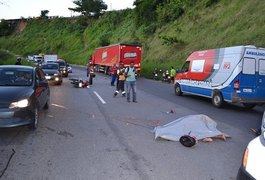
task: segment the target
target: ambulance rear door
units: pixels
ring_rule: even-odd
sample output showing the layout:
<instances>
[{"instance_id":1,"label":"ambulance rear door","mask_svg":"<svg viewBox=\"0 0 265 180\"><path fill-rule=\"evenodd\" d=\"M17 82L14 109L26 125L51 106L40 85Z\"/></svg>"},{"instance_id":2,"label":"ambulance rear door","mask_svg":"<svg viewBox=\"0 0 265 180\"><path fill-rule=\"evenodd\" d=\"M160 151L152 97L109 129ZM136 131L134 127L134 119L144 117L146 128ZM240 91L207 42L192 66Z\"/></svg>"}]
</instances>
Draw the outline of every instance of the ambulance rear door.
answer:
<instances>
[{"instance_id":1,"label":"ambulance rear door","mask_svg":"<svg viewBox=\"0 0 265 180\"><path fill-rule=\"evenodd\" d=\"M264 58L258 59L258 66L257 81L257 98L261 98L265 99L265 56Z\"/></svg>"}]
</instances>

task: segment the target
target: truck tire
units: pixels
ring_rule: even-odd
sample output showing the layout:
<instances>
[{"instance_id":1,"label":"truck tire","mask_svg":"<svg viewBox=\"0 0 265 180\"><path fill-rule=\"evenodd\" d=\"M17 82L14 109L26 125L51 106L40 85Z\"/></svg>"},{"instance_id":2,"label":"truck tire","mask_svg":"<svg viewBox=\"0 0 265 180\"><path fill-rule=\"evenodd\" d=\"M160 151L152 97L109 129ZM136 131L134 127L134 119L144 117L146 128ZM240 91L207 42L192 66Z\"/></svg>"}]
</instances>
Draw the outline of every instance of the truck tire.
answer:
<instances>
[{"instance_id":1,"label":"truck tire","mask_svg":"<svg viewBox=\"0 0 265 180\"><path fill-rule=\"evenodd\" d=\"M179 84L177 82L175 85L175 95L180 96L184 93L183 92L182 93L181 88Z\"/></svg>"},{"instance_id":2,"label":"truck tire","mask_svg":"<svg viewBox=\"0 0 265 180\"><path fill-rule=\"evenodd\" d=\"M254 103L243 103L244 108L249 109L251 109L255 107L257 105Z\"/></svg>"},{"instance_id":3,"label":"truck tire","mask_svg":"<svg viewBox=\"0 0 265 180\"><path fill-rule=\"evenodd\" d=\"M212 98L212 103L215 107L220 108L223 106L224 102L222 94L219 92L214 92Z\"/></svg>"}]
</instances>

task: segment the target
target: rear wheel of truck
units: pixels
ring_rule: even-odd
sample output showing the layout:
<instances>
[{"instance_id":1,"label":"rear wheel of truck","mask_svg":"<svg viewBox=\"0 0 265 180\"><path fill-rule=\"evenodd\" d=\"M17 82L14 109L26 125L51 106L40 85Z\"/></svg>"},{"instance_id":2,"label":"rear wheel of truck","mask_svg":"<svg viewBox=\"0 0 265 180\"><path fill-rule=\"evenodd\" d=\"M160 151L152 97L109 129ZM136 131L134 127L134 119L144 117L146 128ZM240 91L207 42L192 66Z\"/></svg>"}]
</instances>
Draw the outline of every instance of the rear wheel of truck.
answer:
<instances>
[{"instance_id":1,"label":"rear wheel of truck","mask_svg":"<svg viewBox=\"0 0 265 180\"><path fill-rule=\"evenodd\" d=\"M212 103L214 106L219 108L222 107L222 106L224 102L222 94L219 92L214 92L212 99Z\"/></svg>"},{"instance_id":2,"label":"rear wheel of truck","mask_svg":"<svg viewBox=\"0 0 265 180\"><path fill-rule=\"evenodd\" d=\"M180 96L184 93L183 92L182 93L181 88L179 84L177 82L175 85L175 95Z\"/></svg>"}]
</instances>

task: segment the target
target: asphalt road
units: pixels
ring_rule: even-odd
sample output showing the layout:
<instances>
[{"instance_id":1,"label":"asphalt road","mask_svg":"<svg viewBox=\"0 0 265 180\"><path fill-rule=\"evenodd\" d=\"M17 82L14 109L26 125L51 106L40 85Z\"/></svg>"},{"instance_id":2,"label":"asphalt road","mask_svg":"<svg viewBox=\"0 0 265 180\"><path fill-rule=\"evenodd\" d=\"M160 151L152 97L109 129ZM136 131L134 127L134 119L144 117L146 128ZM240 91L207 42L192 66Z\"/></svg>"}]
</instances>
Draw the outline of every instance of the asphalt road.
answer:
<instances>
[{"instance_id":1,"label":"asphalt road","mask_svg":"<svg viewBox=\"0 0 265 180\"><path fill-rule=\"evenodd\" d=\"M243 151L248 142L254 138L249 129L260 125L264 107L258 107L252 110L246 110L240 106L226 104L224 108L220 109L213 107L210 100L189 95L178 97L174 95L173 85L141 78L137 82L137 97L138 103L127 103L126 99L120 95L114 98L113 94L116 89L110 85L110 78L101 74L96 75L93 85L89 88L74 88L67 79L73 77L80 77L85 78L85 68L73 67L73 73L64 79L62 86L51 86L51 105L49 111L42 111L39 127L35 132L25 127L6 129L0 129L0 179L18 179L29 180L33 179L64 180L111 179L116 180L120 179L137 180L170 180L174 179L187 180L231 180L236 178L237 171L240 165ZM186 148L179 143L160 139L155 140L153 130L156 126L165 124L183 116L193 114L205 114L217 121L217 129L233 137L226 140L215 140L209 143L200 142L191 148ZM171 109L174 113L168 113Z\"/></svg>"}]
</instances>

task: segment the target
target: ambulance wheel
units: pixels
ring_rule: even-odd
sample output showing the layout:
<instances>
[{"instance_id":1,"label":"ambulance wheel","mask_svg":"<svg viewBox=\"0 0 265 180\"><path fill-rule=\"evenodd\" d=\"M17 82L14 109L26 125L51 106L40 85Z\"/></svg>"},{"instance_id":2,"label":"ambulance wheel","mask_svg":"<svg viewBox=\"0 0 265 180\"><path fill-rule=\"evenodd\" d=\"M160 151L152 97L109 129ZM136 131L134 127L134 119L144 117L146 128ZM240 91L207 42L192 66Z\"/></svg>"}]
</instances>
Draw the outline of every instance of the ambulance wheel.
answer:
<instances>
[{"instance_id":1,"label":"ambulance wheel","mask_svg":"<svg viewBox=\"0 0 265 180\"><path fill-rule=\"evenodd\" d=\"M224 102L222 94L219 92L215 92L213 95L212 99L212 103L214 106L219 108L222 107L222 106Z\"/></svg>"},{"instance_id":2,"label":"ambulance wheel","mask_svg":"<svg viewBox=\"0 0 265 180\"><path fill-rule=\"evenodd\" d=\"M257 105L253 103L243 103L243 106L247 109L251 109L255 107Z\"/></svg>"},{"instance_id":3,"label":"ambulance wheel","mask_svg":"<svg viewBox=\"0 0 265 180\"><path fill-rule=\"evenodd\" d=\"M180 96L184 93L183 92L182 93L181 88L179 84L177 82L175 85L175 95Z\"/></svg>"}]
</instances>

